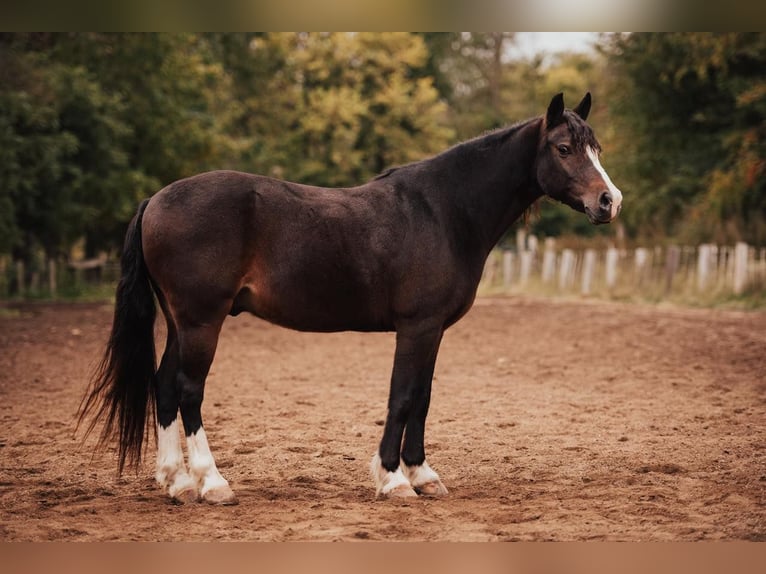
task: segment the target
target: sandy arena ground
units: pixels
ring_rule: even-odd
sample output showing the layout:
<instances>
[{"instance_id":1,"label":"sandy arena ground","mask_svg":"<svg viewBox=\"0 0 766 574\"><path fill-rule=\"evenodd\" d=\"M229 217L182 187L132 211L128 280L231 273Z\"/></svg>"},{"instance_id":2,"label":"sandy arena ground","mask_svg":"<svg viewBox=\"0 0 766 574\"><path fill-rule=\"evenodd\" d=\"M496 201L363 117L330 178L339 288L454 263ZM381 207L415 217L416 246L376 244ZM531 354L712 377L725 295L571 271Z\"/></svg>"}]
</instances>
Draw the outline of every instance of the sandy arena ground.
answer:
<instances>
[{"instance_id":1,"label":"sandy arena ground","mask_svg":"<svg viewBox=\"0 0 766 574\"><path fill-rule=\"evenodd\" d=\"M0 319L0 539L5 541L200 540L412 540L416 541L581 540L673 541L709 539L766 541L766 313L694 310L609 303L480 298L472 311L445 335L437 364L426 442L429 461L451 492L445 499L377 500L367 467L382 432L394 344L393 334L306 334L282 329L248 316L227 319L208 382L203 412L207 434L220 468L238 495L239 506L175 505L153 483L153 443L141 471L117 477L114 450L92 457L93 440L82 443L74 434L74 416L91 370L109 333L112 309L106 305L35 305L3 310Z\"/></svg>"}]
</instances>

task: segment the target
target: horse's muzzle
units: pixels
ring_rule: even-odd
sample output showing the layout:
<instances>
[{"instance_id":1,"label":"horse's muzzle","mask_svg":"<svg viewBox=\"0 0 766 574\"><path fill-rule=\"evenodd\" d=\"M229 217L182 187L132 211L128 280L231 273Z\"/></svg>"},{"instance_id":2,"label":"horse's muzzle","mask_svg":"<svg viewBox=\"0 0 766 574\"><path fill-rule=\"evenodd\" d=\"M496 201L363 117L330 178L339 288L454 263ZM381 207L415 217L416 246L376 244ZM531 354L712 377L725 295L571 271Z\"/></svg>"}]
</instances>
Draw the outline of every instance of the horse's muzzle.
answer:
<instances>
[{"instance_id":1,"label":"horse's muzzle","mask_svg":"<svg viewBox=\"0 0 766 574\"><path fill-rule=\"evenodd\" d=\"M611 191L605 190L599 194L597 206L592 207L585 205L585 212L591 223L596 225L608 223L618 215L621 210L621 197L615 198Z\"/></svg>"}]
</instances>

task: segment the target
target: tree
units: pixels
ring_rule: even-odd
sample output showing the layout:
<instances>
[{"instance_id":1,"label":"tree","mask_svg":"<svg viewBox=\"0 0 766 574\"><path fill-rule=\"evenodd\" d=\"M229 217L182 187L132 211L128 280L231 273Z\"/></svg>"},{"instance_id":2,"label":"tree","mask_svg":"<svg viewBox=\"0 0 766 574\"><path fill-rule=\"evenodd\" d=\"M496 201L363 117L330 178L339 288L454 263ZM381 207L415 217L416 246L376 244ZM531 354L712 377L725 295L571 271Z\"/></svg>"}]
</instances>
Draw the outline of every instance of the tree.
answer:
<instances>
[{"instance_id":1,"label":"tree","mask_svg":"<svg viewBox=\"0 0 766 574\"><path fill-rule=\"evenodd\" d=\"M766 202L766 188L764 184L764 142L766 138L766 47L764 35L759 33L651 34L610 35L604 51L609 59L610 103L613 119L619 126L617 137L620 150L617 171L623 179L631 181L631 201L623 216L633 234L651 232L693 241L731 241L739 239L762 243L766 238L766 229L762 216Z\"/></svg>"},{"instance_id":2,"label":"tree","mask_svg":"<svg viewBox=\"0 0 766 574\"><path fill-rule=\"evenodd\" d=\"M13 205L0 220L0 243L4 250L12 249L23 259L40 246L51 256L68 251L74 241L84 237L87 254L121 246L125 223L131 218L139 201L173 180L215 167L238 167L236 140L226 134L232 119L228 79L205 38L194 35L134 34L7 34L0 38L0 51L6 73L1 95L5 104L0 111L0 137L5 161L0 170L0 181L5 181L0 202Z\"/></svg>"},{"instance_id":3,"label":"tree","mask_svg":"<svg viewBox=\"0 0 766 574\"><path fill-rule=\"evenodd\" d=\"M426 62L427 54L421 37L406 33L368 34L331 33L327 34L269 34L252 36L246 41L227 40L227 45L244 49L251 59L230 54L237 92L241 95L241 115L244 134L253 144L246 157L248 170L319 185L337 186L352 185L369 178L389 166L415 160L442 149L452 140L452 133L446 125L446 105L441 101L430 77L419 74Z\"/></svg>"}]
</instances>

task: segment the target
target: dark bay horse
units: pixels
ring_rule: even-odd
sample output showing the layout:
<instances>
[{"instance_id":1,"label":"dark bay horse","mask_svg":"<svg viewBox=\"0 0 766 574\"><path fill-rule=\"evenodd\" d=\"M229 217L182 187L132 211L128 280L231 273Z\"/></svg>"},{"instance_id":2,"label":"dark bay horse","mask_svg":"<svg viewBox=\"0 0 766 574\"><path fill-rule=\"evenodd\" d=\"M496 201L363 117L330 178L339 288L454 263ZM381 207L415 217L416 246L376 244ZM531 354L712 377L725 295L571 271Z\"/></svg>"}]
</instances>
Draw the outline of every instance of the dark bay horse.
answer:
<instances>
[{"instance_id":1,"label":"dark bay horse","mask_svg":"<svg viewBox=\"0 0 766 574\"><path fill-rule=\"evenodd\" d=\"M80 423L94 414L88 425L88 433L100 419L105 422L99 445L117 439L120 472L127 462L139 466L146 427L157 423L156 479L172 498L184 502L201 499L214 503L234 503L234 493L216 468L202 424L201 407L205 382L225 317L245 311L279 325L304 331L396 331L396 344L385 428L370 468L379 494L390 496L444 495L448 491L426 461L423 438L435 361L444 330L463 316L471 307L488 253L512 223L544 193L586 214L593 224L608 223L620 212L622 196L599 163L600 146L586 120L591 104L590 93L572 110L565 109L562 93L553 97L546 114L457 145L435 157L389 170L362 186L345 189L325 189L232 171L209 172L172 183L141 204L126 234L111 334L103 360L80 406ZM155 295L167 323L167 344L157 369L154 344ZM179 409L188 451L188 468L184 460L177 416Z\"/></svg>"}]
</instances>

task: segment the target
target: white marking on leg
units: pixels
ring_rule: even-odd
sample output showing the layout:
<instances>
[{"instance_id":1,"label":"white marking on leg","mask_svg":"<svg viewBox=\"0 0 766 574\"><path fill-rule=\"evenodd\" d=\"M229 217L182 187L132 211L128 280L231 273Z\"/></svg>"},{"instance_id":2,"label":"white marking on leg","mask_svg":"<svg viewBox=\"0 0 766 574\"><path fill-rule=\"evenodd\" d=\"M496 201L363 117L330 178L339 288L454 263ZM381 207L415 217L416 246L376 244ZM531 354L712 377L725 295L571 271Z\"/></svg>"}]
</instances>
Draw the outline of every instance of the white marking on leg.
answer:
<instances>
[{"instance_id":1,"label":"white marking on leg","mask_svg":"<svg viewBox=\"0 0 766 574\"><path fill-rule=\"evenodd\" d=\"M156 469L155 478L158 483L171 497L176 498L183 493L187 493L185 497L191 499L196 498L197 489L195 482L188 474L184 461L178 425L178 421L174 420L166 429L158 424Z\"/></svg>"},{"instance_id":2,"label":"white marking on leg","mask_svg":"<svg viewBox=\"0 0 766 574\"><path fill-rule=\"evenodd\" d=\"M611 219L617 216L623 197L621 191L614 185L609 176L601 164L597 153L592 147L588 146L586 149L586 153L598 173L599 173L612 196L612 204Z\"/></svg>"},{"instance_id":3,"label":"white marking on leg","mask_svg":"<svg viewBox=\"0 0 766 574\"><path fill-rule=\"evenodd\" d=\"M402 460L401 466L404 470L404 474L414 488L421 491L425 494L436 495L446 495L448 491L441 481L437 473L425 461L420 465L407 466Z\"/></svg>"},{"instance_id":4,"label":"white marking on leg","mask_svg":"<svg viewBox=\"0 0 766 574\"><path fill-rule=\"evenodd\" d=\"M399 491L405 496L416 496L416 495L410 483L404 475L400 466L393 472L386 470L382 465L379 453L376 453L373 457L370 464L370 470L376 486L376 496L391 494L395 489L401 487Z\"/></svg>"},{"instance_id":5,"label":"white marking on leg","mask_svg":"<svg viewBox=\"0 0 766 574\"><path fill-rule=\"evenodd\" d=\"M216 466L211 452L208 443L204 429L200 427L197 432L187 436L187 443L189 459L189 467L192 477L196 480L200 490L200 495L204 498L211 492L218 491L231 493L228 481L221 475Z\"/></svg>"},{"instance_id":6,"label":"white marking on leg","mask_svg":"<svg viewBox=\"0 0 766 574\"><path fill-rule=\"evenodd\" d=\"M424 461L422 465L415 465L411 466L405 465L402 461L402 465L405 475L413 486L416 487L428 482L439 480L438 474L430 468L427 462Z\"/></svg>"}]
</instances>

